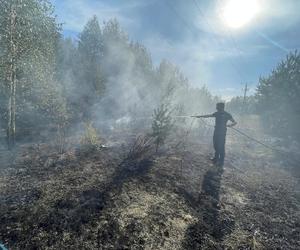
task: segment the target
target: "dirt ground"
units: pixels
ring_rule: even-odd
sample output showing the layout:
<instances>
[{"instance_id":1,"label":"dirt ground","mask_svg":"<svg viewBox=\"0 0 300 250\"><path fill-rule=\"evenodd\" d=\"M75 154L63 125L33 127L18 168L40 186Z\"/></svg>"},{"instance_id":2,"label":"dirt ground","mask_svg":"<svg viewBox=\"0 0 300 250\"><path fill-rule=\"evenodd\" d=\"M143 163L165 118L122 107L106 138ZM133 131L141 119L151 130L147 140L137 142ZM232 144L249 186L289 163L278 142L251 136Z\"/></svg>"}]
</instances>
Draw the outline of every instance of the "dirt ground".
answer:
<instances>
[{"instance_id":1,"label":"dirt ground","mask_svg":"<svg viewBox=\"0 0 300 250\"><path fill-rule=\"evenodd\" d=\"M66 153L59 155L50 144L25 144L19 148L16 156L9 156L7 152L1 151L0 186L0 242L10 249L194 249L300 249L300 194L299 177L282 165L278 158L265 150L229 136L227 147L227 156L224 168L219 168L211 164L209 160L212 149L209 140L192 133L186 140L182 138L172 140L156 154L151 154L133 161L125 160L131 141L117 136L108 139L108 147L95 150L84 150L74 145L69 148Z\"/></svg>"}]
</instances>

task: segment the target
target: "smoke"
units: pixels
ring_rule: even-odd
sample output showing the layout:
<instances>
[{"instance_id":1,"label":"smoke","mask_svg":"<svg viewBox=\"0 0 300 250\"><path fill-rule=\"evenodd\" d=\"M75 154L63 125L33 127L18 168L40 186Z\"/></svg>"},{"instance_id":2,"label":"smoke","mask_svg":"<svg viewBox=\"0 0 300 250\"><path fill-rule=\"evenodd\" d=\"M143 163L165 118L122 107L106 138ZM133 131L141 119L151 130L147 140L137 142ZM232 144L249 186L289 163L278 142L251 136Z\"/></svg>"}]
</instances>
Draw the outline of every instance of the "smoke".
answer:
<instances>
[{"instance_id":1,"label":"smoke","mask_svg":"<svg viewBox=\"0 0 300 250\"><path fill-rule=\"evenodd\" d=\"M149 117L151 118L153 111L163 103L170 105L170 109L174 110L174 114L194 114L212 111L215 105L214 103L215 99L206 88L199 89L190 87L188 81L176 66L164 60L156 69L148 59L149 64L143 64L150 56L142 46L130 44L127 46L117 43L108 44L107 54L101 64L106 76L107 76L104 94L99 101L91 107L92 120L99 126L104 125L103 121L110 121L110 127L128 124L135 122L139 122L144 125L147 123L150 125ZM145 119L140 118L145 117Z\"/></svg>"}]
</instances>

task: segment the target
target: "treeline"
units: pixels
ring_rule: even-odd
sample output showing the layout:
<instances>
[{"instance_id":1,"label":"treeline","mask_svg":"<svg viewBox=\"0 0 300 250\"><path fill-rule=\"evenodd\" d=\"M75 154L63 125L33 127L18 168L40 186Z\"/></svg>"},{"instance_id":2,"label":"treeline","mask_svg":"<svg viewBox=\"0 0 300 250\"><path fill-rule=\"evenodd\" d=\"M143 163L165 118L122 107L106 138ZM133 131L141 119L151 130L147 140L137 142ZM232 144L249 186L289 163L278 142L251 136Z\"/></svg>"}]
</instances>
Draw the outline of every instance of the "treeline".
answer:
<instances>
[{"instance_id":1,"label":"treeline","mask_svg":"<svg viewBox=\"0 0 300 250\"><path fill-rule=\"evenodd\" d=\"M286 58L280 62L276 68L268 76L260 78L255 94L244 99L243 97L234 97L228 104L228 108L232 111L239 114L256 114L260 116L266 131L272 135L282 138L287 141L296 141L300 142L300 73L300 54L296 50L295 52L288 54Z\"/></svg>"},{"instance_id":2,"label":"treeline","mask_svg":"<svg viewBox=\"0 0 300 250\"><path fill-rule=\"evenodd\" d=\"M58 131L83 121L93 121L99 124L106 120L118 119L124 117L139 117L151 115L154 109L163 103L168 105L179 114L192 113L198 113L214 106L215 99L204 86L202 89L194 89L190 87L188 80L175 65L165 60L160 63L158 67L154 66L150 54L142 44L130 41L127 34L122 30L117 20L110 20L101 26L96 17L91 18L75 41L69 38L65 39L62 34L62 28L55 18L53 6L46 0L2 0L0 11L0 103L0 126L6 133L9 147L13 147L17 138L22 138L27 134L36 135L46 130Z\"/></svg>"},{"instance_id":3,"label":"treeline","mask_svg":"<svg viewBox=\"0 0 300 250\"><path fill-rule=\"evenodd\" d=\"M85 26L83 30L78 36L78 40L74 41L69 38L60 40L58 58L59 80L67 91L64 95L71 111L73 121L91 120L100 121L125 117L140 117L151 116L155 108L162 104L167 104L179 113L187 113L204 111L214 103L215 99L205 87L198 89L191 88L187 78L183 75L178 67L165 59L155 68L150 54L144 46L137 42L130 41L127 34L121 29L120 25L116 19L112 19L100 26L97 17L94 16Z\"/></svg>"},{"instance_id":4,"label":"treeline","mask_svg":"<svg viewBox=\"0 0 300 250\"><path fill-rule=\"evenodd\" d=\"M157 67L153 63L150 53L142 44L131 41L125 31L121 29L120 24L114 19L100 25L96 17L92 17L76 39L64 38L62 34L62 27L55 18L53 6L46 0L1 0L0 21L0 127L6 136L9 147L13 147L17 139L40 134L44 131L60 131L82 122L92 122L97 125L125 117L131 119L151 116L154 110L164 104L174 111L174 115L193 114L204 112L212 112L218 99L205 88L192 88L187 79L176 65L164 60ZM228 109L235 113L247 114L251 113L260 114L268 132L282 137L300 141L299 127L300 115L299 94L300 68L300 54L296 52L288 55L269 76L260 78L256 94L245 99L236 96L228 105Z\"/></svg>"},{"instance_id":5,"label":"treeline","mask_svg":"<svg viewBox=\"0 0 300 250\"><path fill-rule=\"evenodd\" d=\"M277 67L273 70L269 76L260 78L258 87L255 95L257 102L257 112L261 117L267 130L271 133L275 135L283 138L290 142L294 140L300 142L300 129L299 131L300 123L300 55L297 51L289 54L286 59L279 63Z\"/></svg>"}]
</instances>

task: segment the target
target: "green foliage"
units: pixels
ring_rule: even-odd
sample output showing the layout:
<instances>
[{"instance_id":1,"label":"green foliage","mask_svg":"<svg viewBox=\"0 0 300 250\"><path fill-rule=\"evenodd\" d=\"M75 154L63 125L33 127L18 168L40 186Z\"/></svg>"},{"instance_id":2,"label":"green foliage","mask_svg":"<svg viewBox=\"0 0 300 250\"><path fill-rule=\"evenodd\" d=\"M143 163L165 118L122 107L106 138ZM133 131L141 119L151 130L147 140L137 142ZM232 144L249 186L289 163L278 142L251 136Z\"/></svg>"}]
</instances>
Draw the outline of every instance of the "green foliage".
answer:
<instances>
[{"instance_id":1,"label":"green foliage","mask_svg":"<svg viewBox=\"0 0 300 250\"><path fill-rule=\"evenodd\" d=\"M289 54L272 72L268 77L260 78L259 84L257 91L256 98L258 102L258 110L261 115L268 130L270 132L277 136L281 136L284 138L290 137L299 141L300 141L300 133L299 131L300 117L300 55L297 51Z\"/></svg>"},{"instance_id":2,"label":"green foliage","mask_svg":"<svg viewBox=\"0 0 300 250\"><path fill-rule=\"evenodd\" d=\"M130 116L141 116L150 115L157 103L170 103L173 107L180 106L184 107L182 113L197 113L202 110L206 110L208 106L215 107L214 98L206 88L200 89L191 89L187 79L181 72L177 66L165 60L162 61L158 68L154 67L151 56L145 47L139 43L130 42L127 35L122 29L120 25L116 19L110 20L100 27L96 17L93 17L85 26L83 31L79 36L78 46L71 41L66 40L61 43L59 51L60 65L56 68L61 69L60 78L64 85L66 90L66 98L73 117L77 116L77 120L93 120L92 113L97 106L97 114L101 114L102 119L113 119L122 117L125 113ZM193 112L190 107L198 107ZM191 102L191 94L193 97Z\"/></svg>"},{"instance_id":3,"label":"green foliage","mask_svg":"<svg viewBox=\"0 0 300 250\"><path fill-rule=\"evenodd\" d=\"M61 115L56 112L51 112L55 109L53 106L63 102L55 79L56 46L59 36L60 29L53 14L53 6L46 0L12 0L8 1L1 1L0 16L0 33L1 37L0 42L1 59L0 64L0 91L4 96L6 106L5 110L0 110L3 112L2 117L7 118L9 112L12 120L16 120L17 132L25 124L32 126L32 129L43 125L37 117L43 117L44 125ZM11 92L11 86L15 86L16 92ZM17 101L12 104L8 101L10 98ZM16 112L10 113L14 108Z\"/></svg>"},{"instance_id":4,"label":"green foliage","mask_svg":"<svg viewBox=\"0 0 300 250\"><path fill-rule=\"evenodd\" d=\"M81 59L87 60L91 60L91 62L93 62L99 60L103 51L103 42L102 35L100 27L98 20L96 16L93 17L93 18L88 21L83 30L79 35L79 39L78 46L79 56L83 57Z\"/></svg>"},{"instance_id":5,"label":"green foliage","mask_svg":"<svg viewBox=\"0 0 300 250\"><path fill-rule=\"evenodd\" d=\"M105 23L103 30L103 40L105 48L105 49L109 49L110 46L111 48L111 44L124 44L122 45L128 44L128 35L122 30L118 21L116 20L118 19L112 19Z\"/></svg>"},{"instance_id":6,"label":"green foliage","mask_svg":"<svg viewBox=\"0 0 300 250\"><path fill-rule=\"evenodd\" d=\"M186 77L182 74L178 67L169 62L165 60L163 60L160 64L158 68L157 73L158 81L160 85L158 89L159 91L158 96L160 96L160 102L169 102L173 99L177 99L178 96L180 96L182 91L187 90L188 85L188 81Z\"/></svg>"},{"instance_id":7,"label":"green foliage","mask_svg":"<svg viewBox=\"0 0 300 250\"><path fill-rule=\"evenodd\" d=\"M150 134L154 137L154 141L156 146L156 151L158 151L158 148L165 143L165 141L167 138L173 126L172 115L171 117L172 112L169 107L169 106L165 104L161 104L160 107L154 110L152 126L152 134Z\"/></svg>"},{"instance_id":8,"label":"green foliage","mask_svg":"<svg viewBox=\"0 0 300 250\"><path fill-rule=\"evenodd\" d=\"M65 89L69 92L70 88L72 88L75 80L74 72L75 70L76 62L78 54L76 45L71 38L60 38L57 43L56 56L56 65L55 71L57 80L62 83ZM66 91L64 94L67 95Z\"/></svg>"},{"instance_id":9,"label":"green foliage","mask_svg":"<svg viewBox=\"0 0 300 250\"><path fill-rule=\"evenodd\" d=\"M187 90L183 92L182 97L182 101L184 109L184 114L190 114L205 113L214 112L216 103L220 101L220 99L219 98L212 95L206 86L204 86L200 88L192 88L190 86Z\"/></svg>"},{"instance_id":10,"label":"green foliage","mask_svg":"<svg viewBox=\"0 0 300 250\"><path fill-rule=\"evenodd\" d=\"M97 112L98 118L109 119L119 118L125 115L136 117L150 115L158 103L169 103L173 107L182 107L182 113L197 113L204 108L205 103L208 99L212 104L214 99L205 88L200 90L190 88L187 79L176 66L166 60L162 61L157 69L153 64L151 55L142 44L129 41L128 36L122 29L117 19L110 20L101 27L95 16L90 19L78 37L78 43L70 39L63 39L60 33L60 28L53 14L53 7L48 0L13 0L7 1L1 0L0 15L0 58L0 98L1 126L5 127L9 94L7 80L8 68L11 58L15 58L17 82L16 95L17 105L16 109L17 125L20 128L30 129L35 133L43 129L53 129L63 131L68 124L84 120L88 121L94 119L93 114ZM168 107L160 107L155 115L160 125L153 123L154 130L164 136L158 136L157 145L163 143L165 137L164 126L168 127L168 115L162 114ZM16 27L10 35L9 31L9 19L13 9L17 11ZM11 37L15 45L16 51L12 56ZM192 112L191 107L198 107Z\"/></svg>"},{"instance_id":11,"label":"green foliage","mask_svg":"<svg viewBox=\"0 0 300 250\"><path fill-rule=\"evenodd\" d=\"M134 55L134 59L135 67L134 71L138 73L143 73L146 75L151 75L153 71L153 64L151 56L147 49L141 44L139 43L131 43L129 48L131 53Z\"/></svg>"},{"instance_id":12,"label":"green foliage","mask_svg":"<svg viewBox=\"0 0 300 250\"><path fill-rule=\"evenodd\" d=\"M238 96L233 98L227 103L226 104L226 109L231 112L235 114L244 115L254 114L256 113L257 101L255 97L256 96L247 96L244 100L244 97L240 96Z\"/></svg>"},{"instance_id":13,"label":"green foliage","mask_svg":"<svg viewBox=\"0 0 300 250\"><path fill-rule=\"evenodd\" d=\"M103 54L103 42L101 30L96 16L94 16L85 26L83 30L79 35L78 50L74 74L75 74L75 80L77 87L77 92L80 88L79 103L79 112L83 113L86 119L90 119L89 111L89 107L93 105L99 98L104 92L105 87L104 80L101 68L101 62Z\"/></svg>"},{"instance_id":14,"label":"green foliage","mask_svg":"<svg viewBox=\"0 0 300 250\"><path fill-rule=\"evenodd\" d=\"M5 70L9 63L9 60L13 59L17 67L18 79L23 81L18 84L22 86L30 81L31 73L34 73L41 78L45 70L54 65L55 53L55 44L59 34L59 28L53 15L53 10L52 6L48 1L44 0L39 1L35 0L21 1L23 0L12 0L8 1L1 1L0 16L0 31L1 37L0 41L1 55L1 69ZM13 30L11 30L11 16L15 16L15 22L13 26ZM12 51L11 46L15 47ZM0 76L5 76L5 74Z\"/></svg>"}]
</instances>

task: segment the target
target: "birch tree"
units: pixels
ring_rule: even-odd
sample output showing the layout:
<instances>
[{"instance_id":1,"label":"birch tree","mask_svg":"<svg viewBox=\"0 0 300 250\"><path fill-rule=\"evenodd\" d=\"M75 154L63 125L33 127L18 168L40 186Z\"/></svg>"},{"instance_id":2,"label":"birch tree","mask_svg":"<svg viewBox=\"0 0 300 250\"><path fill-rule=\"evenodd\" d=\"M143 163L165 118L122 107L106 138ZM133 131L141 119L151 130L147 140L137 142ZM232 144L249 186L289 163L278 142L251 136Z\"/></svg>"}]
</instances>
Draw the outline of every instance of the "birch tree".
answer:
<instances>
[{"instance_id":1,"label":"birch tree","mask_svg":"<svg viewBox=\"0 0 300 250\"><path fill-rule=\"evenodd\" d=\"M51 4L45 0L0 0L0 49L1 87L5 90L7 98L7 110L6 114L7 128L7 139L8 147L11 148L15 145L16 133L16 121L17 99L18 93L27 92L31 92L33 85L33 75L37 81L35 84L42 82L48 76L51 71L51 67L54 63L55 45L58 34L59 28L53 16L53 9Z\"/></svg>"}]
</instances>

